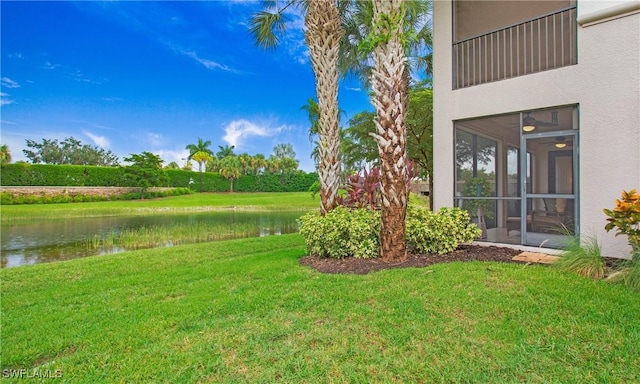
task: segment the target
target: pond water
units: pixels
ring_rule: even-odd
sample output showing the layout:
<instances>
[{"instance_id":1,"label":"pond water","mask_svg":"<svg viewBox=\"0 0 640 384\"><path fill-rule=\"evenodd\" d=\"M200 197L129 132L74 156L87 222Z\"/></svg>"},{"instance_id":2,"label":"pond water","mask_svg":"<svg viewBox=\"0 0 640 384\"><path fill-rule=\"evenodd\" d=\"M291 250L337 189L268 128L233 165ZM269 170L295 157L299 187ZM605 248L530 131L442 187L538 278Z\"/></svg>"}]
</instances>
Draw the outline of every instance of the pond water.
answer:
<instances>
[{"instance_id":1,"label":"pond water","mask_svg":"<svg viewBox=\"0 0 640 384\"><path fill-rule=\"evenodd\" d=\"M124 246L112 245L93 247L88 245L90 239L105 237L115 234L147 228L165 227L169 229L177 227L193 227L214 226L218 232L227 230L232 238L253 237L294 233L299 229L296 220L303 214L299 212L202 212L204 213L146 215L85 218L2 224L0 228L0 261L3 268L73 259L89 256L111 254L126 251ZM159 246L171 246L170 241Z\"/></svg>"}]
</instances>

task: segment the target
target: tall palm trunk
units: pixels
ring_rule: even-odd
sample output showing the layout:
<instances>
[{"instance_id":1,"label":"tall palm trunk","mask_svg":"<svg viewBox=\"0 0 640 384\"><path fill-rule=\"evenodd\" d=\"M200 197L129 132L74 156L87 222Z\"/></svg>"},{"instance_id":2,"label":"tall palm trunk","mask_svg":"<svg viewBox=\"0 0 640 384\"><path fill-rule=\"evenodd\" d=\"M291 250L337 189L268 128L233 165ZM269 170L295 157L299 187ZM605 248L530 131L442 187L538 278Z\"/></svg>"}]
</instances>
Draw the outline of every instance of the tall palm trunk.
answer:
<instances>
[{"instance_id":1,"label":"tall palm trunk","mask_svg":"<svg viewBox=\"0 0 640 384\"><path fill-rule=\"evenodd\" d=\"M338 89L338 57L340 40L343 33L340 18L335 0L310 0L305 18L306 32L306 40L310 53L316 80L316 88L319 111L319 155L320 160L318 169L320 182L321 211L323 215L337 206L336 198L339 185L340 162L339 155L339 112L337 95Z\"/></svg>"},{"instance_id":2,"label":"tall palm trunk","mask_svg":"<svg viewBox=\"0 0 640 384\"><path fill-rule=\"evenodd\" d=\"M372 73L372 85L374 96L372 102L376 110L376 124L377 132L372 134L378 144L381 168L382 220L380 238L380 256L386 262L398 262L406 259L405 223L408 194L408 179L406 145L406 120L408 104L408 75L405 54L401 39L403 28L402 0L373 0L373 15L374 35L380 39L373 51L374 67Z\"/></svg>"}]
</instances>

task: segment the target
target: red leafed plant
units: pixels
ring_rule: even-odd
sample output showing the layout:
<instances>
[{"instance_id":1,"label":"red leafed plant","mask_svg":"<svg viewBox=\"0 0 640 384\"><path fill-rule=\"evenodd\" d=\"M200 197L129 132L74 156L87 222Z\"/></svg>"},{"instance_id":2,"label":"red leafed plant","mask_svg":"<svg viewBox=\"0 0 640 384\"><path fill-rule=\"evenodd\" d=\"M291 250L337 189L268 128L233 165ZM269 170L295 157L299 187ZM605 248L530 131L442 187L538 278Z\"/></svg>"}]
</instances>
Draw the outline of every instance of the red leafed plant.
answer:
<instances>
[{"instance_id":1,"label":"red leafed plant","mask_svg":"<svg viewBox=\"0 0 640 384\"><path fill-rule=\"evenodd\" d=\"M347 193L345 197L340 196L337 198L338 204L352 208L366 208L372 210L379 210L381 202L380 168L376 167L372 167L368 172L365 168L359 173L351 175L347 178L347 183L345 187ZM407 164L407 178L406 182L407 190L409 189L410 181L414 174L414 163L410 159Z\"/></svg>"},{"instance_id":2,"label":"red leafed plant","mask_svg":"<svg viewBox=\"0 0 640 384\"><path fill-rule=\"evenodd\" d=\"M363 169L361 173L350 175L347 179L346 189L347 195L343 197L339 195L338 200L338 204L352 208L367 208L373 210L379 209L381 197L380 192L380 171L378 167L374 167L369 171Z\"/></svg>"}]
</instances>

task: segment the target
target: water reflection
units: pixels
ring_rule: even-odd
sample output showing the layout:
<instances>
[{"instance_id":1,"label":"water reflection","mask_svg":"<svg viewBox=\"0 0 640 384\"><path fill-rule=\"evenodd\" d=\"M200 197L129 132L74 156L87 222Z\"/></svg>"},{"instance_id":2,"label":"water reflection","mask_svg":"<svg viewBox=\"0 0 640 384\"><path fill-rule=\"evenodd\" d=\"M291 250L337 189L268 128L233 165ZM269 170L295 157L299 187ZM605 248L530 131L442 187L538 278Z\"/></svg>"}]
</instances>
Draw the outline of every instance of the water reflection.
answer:
<instances>
[{"instance_id":1,"label":"water reflection","mask_svg":"<svg viewBox=\"0 0 640 384\"><path fill-rule=\"evenodd\" d=\"M301 216L301 212L208 212L204 213L148 215L142 216L127 216L54 220L14 224L3 224L0 228L1 245L0 250L1 267L8 267L58 261L96 255L111 254L126 251L124 247L119 246L101 247L90 250L86 245L87 240L99 236L105 236L110 233L152 226L162 226L169 227L177 225L213 224L227 226L231 229L240 225L250 230L233 231L233 238L277 235L297 232L298 228L296 220ZM170 241L163 246L173 246Z\"/></svg>"}]
</instances>

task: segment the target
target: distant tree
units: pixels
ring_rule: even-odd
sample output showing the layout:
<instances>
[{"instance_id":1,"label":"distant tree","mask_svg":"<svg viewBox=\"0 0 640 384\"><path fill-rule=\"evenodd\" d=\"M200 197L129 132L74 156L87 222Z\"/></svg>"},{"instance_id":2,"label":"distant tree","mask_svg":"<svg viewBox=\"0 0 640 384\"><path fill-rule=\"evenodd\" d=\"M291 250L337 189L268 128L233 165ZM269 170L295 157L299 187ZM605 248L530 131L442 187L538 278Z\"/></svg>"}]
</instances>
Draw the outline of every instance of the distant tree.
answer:
<instances>
[{"instance_id":1,"label":"distant tree","mask_svg":"<svg viewBox=\"0 0 640 384\"><path fill-rule=\"evenodd\" d=\"M177 162L173 161L169 163L163 168L168 169L178 169L180 168Z\"/></svg>"},{"instance_id":2,"label":"distant tree","mask_svg":"<svg viewBox=\"0 0 640 384\"><path fill-rule=\"evenodd\" d=\"M57 139L43 139L41 143L29 139L25 140L28 148L22 151L32 163L85 165L108 166L118 166L118 158L115 154L100 147L83 144L78 140L72 137L68 137L60 143Z\"/></svg>"},{"instance_id":3,"label":"distant tree","mask_svg":"<svg viewBox=\"0 0 640 384\"><path fill-rule=\"evenodd\" d=\"M187 160L182 168L182 170L188 171L192 171L193 170L193 166L192 162Z\"/></svg>"},{"instance_id":4,"label":"distant tree","mask_svg":"<svg viewBox=\"0 0 640 384\"><path fill-rule=\"evenodd\" d=\"M218 166L220 175L226 179L230 180L230 192L233 192L233 188L234 182L237 178L241 176L241 165L238 157L234 156L227 156L219 160Z\"/></svg>"},{"instance_id":5,"label":"distant tree","mask_svg":"<svg viewBox=\"0 0 640 384\"><path fill-rule=\"evenodd\" d=\"M251 157L250 162L250 170L252 174L257 175L261 173L265 168L267 163L267 161L264 155L260 153L257 154Z\"/></svg>"},{"instance_id":6,"label":"distant tree","mask_svg":"<svg viewBox=\"0 0 640 384\"><path fill-rule=\"evenodd\" d=\"M10 164L12 160L11 152L7 144L3 144L1 145L0 146L0 164Z\"/></svg>"},{"instance_id":7,"label":"distant tree","mask_svg":"<svg viewBox=\"0 0 640 384\"><path fill-rule=\"evenodd\" d=\"M184 148L189 151L189 155L186 160L192 160L194 155L199 152L203 152L208 154L213 157L213 152L209 148L211 145L211 141L207 140L206 141L200 138L198 138L198 142L195 144L189 144Z\"/></svg>"},{"instance_id":8,"label":"distant tree","mask_svg":"<svg viewBox=\"0 0 640 384\"><path fill-rule=\"evenodd\" d=\"M320 154L319 141L317 140L319 133L319 124L320 112L319 107L317 102L314 98L310 98L307 100L307 104L303 105L300 109L306 112L311 125L309 129L309 139L313 147L311 154L311 158L315 161L314 162L316 169L318 169L320 162ZM339 116L345 113L341 108L339 111ZM341 143L340 147L343 145Z\"/></svg>"},{"instance_id":9,"label":"distant tree","mask_svg":"<svg viewBox=\"0 0 640 384\"><path fill-rule=\"evenodd\" d=\"M195 153L192 157L192 159L198 163L199 167L198 166L200 174L201 173L205 170L203 169L206 163L211 161L214 159L213 158L210 154L203 151L200 151Z\"/></svg>"},{"instance_id":10,"label":"distant tree","mask_svg":"<svg viewBox=\"0 0 640 384\"><path fill-rule=\"evenodd\" d=\"M282 143L284 144L279 144L274 147L273 150L273 156L278 159L291 158L295 159L296 155L296 153L293 149L292 145L288 143Z\"/></svg>"},{"instance_id":11,"label":"distant tree","mask_svg":"<svg viewBox=\"0 0 640 384\"><path fill-rule=\"evenodd\" d=\"M432 172L433 132L433 101L432 90L424 84L414 86L410 90L410 100L407 112L407 156L417 165L421 178L430 178ZM345 168L353 172L357 172L368 165L377 165L379 161L378 147L375 141L369 134L376 131L374 120L375 112L364 111L357 114L348 122L348 127L343 130L343 137L341 141L341 150Z\"/></svg>"},{"instance_id":12,"label":"distant tree","mask_svg":"<svg viewBox=\"0 0 640 384\"><path fill-rule=\"evenodd\" d=\"M125 174L128 179L141 188L141 199L144 199L146 191L151 187L160 186L166 184L169 180L162 167L163 160L158 156L152 153L146 151L139 154L133 154L129 157L124 159L124 161L131 162L130 166L124 167Z\"/></svg>"},{"instance_id":13,"label":"distant tree","mask_svg":"<svg viewBox=\"0 0 640 384\"><path fill-rule=\"evenodd\" d=\"M429 190L433 191L433 94L430 88L413 87L410 91L410 97L407 115L407 155L417 166L418 175L429 181ZM433 207L432 194L430 194L430 206Z\"/></svg>"},{"instance_id":14,"label":"distant tree","mask_svg":"<svg viewBox=\"0 0 640 384\"><path fill-rule=\"evenodd\" d=\"M288 157L281 159L281 172L284 173L292 173L298 170L299 165L299 161L293 158Z\"/></svg>"},{"instance_id":15,"label":"distant tree","mask_svg":"<svg viewBox=\"0 0 640 384\"><path fill-rule=\"evenodd\" d=\"M376 116L374 112L363 111L353 116L348 123L348 127L343 130L343 136L341 142L341 152L346 171L357 172L365 168L369 165L374 166L379 164L379 156L377 144L370 134L376 131L374 120Z\"/></svg>"},{"instance_id":16,"label":"distant tree","mask_svg":"<svg viewBox=\"0 0 640 384\"><path fill-rule=\"evenodd\" d=\"M291 173L298 169L299 161L295 159L296 154L291 144L286 143L276 145L273 149L273 154L269 157L270 169L271 173Z\"/></svg>"},{"instance_id":17,"label":"distant tree","mask_svg":"<svg viewBox=\"0 0 640 384\"><path fill-rule=\"evenodd\" d=\"M241 170L241 174L246 176L249 172L251 161L251 157L252 156L247 153L243 153L237 156L240 164Z\"/></svg>"},{"instance_id":18,"label":"distant tree","mask_svg":"<svg viewBox=\"0 0 640 384\"><path fill-rule=\"evenodd\" d=\"M208 172L215 173L219 171L219 163L221 159L220 159L216 157L212 157L212 159L206 163L205 170L205 172Z\"/></svg>"},{"instance_id":19,"label":"distant tree","mask_svg":"<svg viewBox=\"0 0 640 384\"><path fill-rule=\"evenodd\" d=\"M265 167L265 171L270 174L275 174L280 172L281 168L282 160L273 156L271 156L266 160Z\"/></svg>"},{"instance_id":20,"label":"distant tree","mask_svg":"<svg viewBox=\"0 0 640 384\"><path fill-rule=\"evenodd\" d=\"M236 146L232 146L226 145L224 146L218 146L219 150L220 151L216 152L216 156L218 159L222 159L229 156L235 156L234 150Z\"/></svg>"},{"instance_id":21,"label":"distant tree","mask_svg":"<svg viewBox=\"0 0 640 384\"><path fill-rule=\"evenodd\" d=\"M319 107L317 102L314 98L310 98L307 100L307 104L303 105L300 109L306 112L311 125L309 129L309 139L313 146L314 147L312 151L311 156L317 168L320 160L319 157L319 143L315 140L319 132L319 114L320 116Z\"/></svg>"},{"instance_id":22,"label":"distant tree","mask_svg":"<svg viewBox=\"0 0 640 384\"><path fill-rule=\"evenodd\" d=\"M200 180L200 189L202 192L203 184L203 168L205 164L205 163L210 162L214 159L213 158L209 153L202 151L200 151L195 153L191 158L199 164Z\"/></svg>"}]
</instances>

